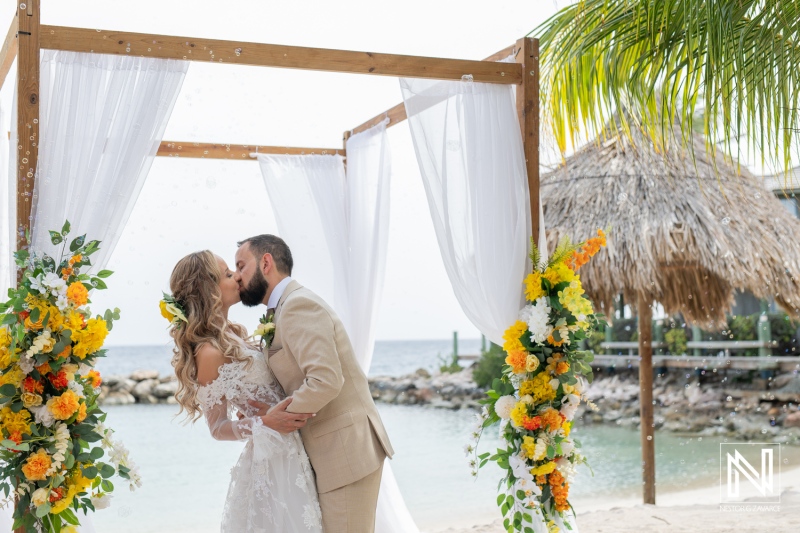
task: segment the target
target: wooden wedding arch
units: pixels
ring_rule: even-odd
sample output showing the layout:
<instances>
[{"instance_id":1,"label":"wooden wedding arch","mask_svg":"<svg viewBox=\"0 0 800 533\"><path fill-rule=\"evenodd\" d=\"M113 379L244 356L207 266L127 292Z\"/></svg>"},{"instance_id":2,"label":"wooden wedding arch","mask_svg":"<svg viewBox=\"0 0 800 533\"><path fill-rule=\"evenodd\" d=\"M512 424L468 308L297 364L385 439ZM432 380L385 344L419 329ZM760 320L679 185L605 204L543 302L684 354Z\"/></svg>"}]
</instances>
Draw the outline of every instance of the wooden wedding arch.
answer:
<instances>
[{"instance_id":1,"label":"wooden wedding arch","mask_svg":"<svg viewBox=\"0 0 800 533\"><path fill-rule=\"evenodd\" d=\"M46 49L90 53L122 55L227 64L387 76L450 80L461 80L465 75L477 82L516 85L516 102L523 142L530 198L532 235L539 235L539 44L537 39L526 37L481 61L364 52L149 34L45 25L40 24L40 0L26 0L20 4L0 50L0 87L4 83L17 57L17 110L18 152L16 173L17 211L15 228L17 249L27 248L26 235L32 227L32 200L38 163L40 71L40 49ZM254 160L250 154L255 151L265 154L300 154L321 153L346 155L345 148L318 148L241 145L210 142L162 141L157 156L233 160ZM655 503L653 443L644 437L652 423L652 406L648 404L642 411L642 441L645 451L645 503ZM388 128L407 119L404 103L400 104L343 133L343 142L352 134L364 131L388 118ZM652 368L650 350L643 350L641 364ZM513 55L516 63L497 62Z\"/></svg>"}]
</instances>

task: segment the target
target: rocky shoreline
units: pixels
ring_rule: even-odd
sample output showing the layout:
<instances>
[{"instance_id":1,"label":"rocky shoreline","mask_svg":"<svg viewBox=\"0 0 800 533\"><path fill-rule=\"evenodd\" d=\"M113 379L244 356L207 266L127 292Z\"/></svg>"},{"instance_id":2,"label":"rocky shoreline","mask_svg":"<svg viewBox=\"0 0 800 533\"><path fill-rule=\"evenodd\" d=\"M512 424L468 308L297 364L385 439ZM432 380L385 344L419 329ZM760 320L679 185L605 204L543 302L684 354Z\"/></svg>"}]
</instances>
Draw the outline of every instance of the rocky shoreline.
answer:
<instances>
[{"instance_id":1,"label":"rocky shoreline","mask_svg":"<svg viewBox=\"0 0 800 533\"><path fill-rule=\"evenodd\" d=\"M775 442L800 445L800 374L784 373L768 379L753 376L746 371L729 371L727 375L672 371L657 376L653 387L655 428L686 435L735 437L749 440L768 439ZM379 403L413 405L445 409L479 409L485 390L477 386L472 377L472 370L468 368L456 373L430 373L423 369L406 376L374 376L369 379L372 396ZM595 412L582 405L575 417L584 424L611 424L634 428L639 426L638 374L636 369L598 369L586 395L600 408ZM100 401L103 405L152 404L176 404L177 379L173 376L161 376L154 370L139 370L128 376L104 376Z\"/></svg>"}]
</instances>

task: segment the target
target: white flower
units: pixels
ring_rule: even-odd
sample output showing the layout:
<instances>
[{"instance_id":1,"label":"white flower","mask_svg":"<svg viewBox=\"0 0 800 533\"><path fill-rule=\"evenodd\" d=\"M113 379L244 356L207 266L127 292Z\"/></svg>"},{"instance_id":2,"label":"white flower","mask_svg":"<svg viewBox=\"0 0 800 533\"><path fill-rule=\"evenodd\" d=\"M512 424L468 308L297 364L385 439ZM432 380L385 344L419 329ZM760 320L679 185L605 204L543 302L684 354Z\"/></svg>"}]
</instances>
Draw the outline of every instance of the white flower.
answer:
<instances>
[{"instance_id":1,"label":"white flower","mask_svg":"<svg viewBox=\"0 0 800 533\"><path fill-rule=\"evenodd\" d=\"M520 399L520 401L529 405L533 405L534 401L533 397L530 395L523 395Z\"/></svg>"},{"instance_id":2,"label":"white flower","mask_svg":"<svg viewBox=\"0 0 800 533\"><path fill-rule=\"evenodd\" d=\"M539 438L536 442L534 453L534 460L538 461L544 458L547 452L547 441L543 438Z\"/></svg>"},{"instance_id":3,"label":"white flower","mask_svg":"<svg viewBox=\"0 0 800 533\"><path fill-rule=\"evenodd\" d=\"M510 417L511 412L515 406L517 402L516 397L509 395L500 397L495 404L495 411L500 418L507 421Z\"/></svg>"},{"instance_id":4,"label":"white flower","mask_svg":"<svg viewBox=\"0 0 800 533\"><path fill-rule=\"evenodd\" d=\"M96 510L108 508L111 504L111 495L103 493L91 496L91 501Z\"/></svg>"},{"instance_id":5,"label":"white flower","mask_svg":"<svg viewBox=\"0 0 800 533\"><path fill-rule=\"evenodd\" d=\"M526 306L522 308L519 312L518 316L518 320L523 322L528 323L531 315L532 309L532 305L526 305Z\"/></svg>"},{"instance_id":6,"label":"white flower","mask_svg":"<svg viewBox=\"0 0 800 533\"><path fill-rule=\"evenodd\" d=\"M31 289L36 291L40 293L46 293L46 288L43 283L43 278L41 274L35 277L30 278L30 285Z\"/></svg>"},{"instance_id":7,"label":"white flower","mask_svg":"<svg viewBox=\"0 0 800 533\"><path fill-rule=\"evenodd\" d=\"M28 375L34 369L35 363L32 357L30 357L25 354L20 359L18 363L20 369L24 375Z\"/></svg>"},{"instance_id":8,"label":"white flower","mask_svg":"<svg viewBox=\"0 0 800 533\"><path fill-rule=\"evenodd\" d=\"M531 332L531 341L538 344L543 344L547 338L553 331L553 327L548 324L551 310L546 297L543 297L536 300L534 304L530 306L525 306L530 308L527 322L529 331Z\"/></svg>"},{"instance_id":9,"label":"white flower","mask_svg":"<svg viewBox=\"0 0 800 533\"><path fill-rule=\"evenodd\" d=\"M563 441L562 440L561 445L562 455L566 457L568 457L572 452L575 448L574 443L569 439L567 439Z\"/></svg>"},{"instance_id":10,"label":"white flower","mask_svg":"<svg viewBox=\"0 0 800 533\"><path fill-rule=\"evenodd\" d=\"M563 475L567 482L571 482L575 476L576 472L574 465L565 457L560 457L556 462L556 467L559 472Z\"/></svg>"},{"instance_id":11,"label":"white flower","mask_svg":"<svg viewBox=\"0 0 800 533\"><path fill-rule=\"evenodd\" d=\"M66 291L66 282L59 276L53 272L46 273L42 282L42 285L56 292L55 296L62 288Z\"/></svg>"},{"instance_id":12,"label":"white flower","mask_svg":"<svg viewBox=\"0 0 800 533\"><path fill-rule=\"evenodd\" d=\"M40 405L42 406L33 407L29 408L29 411L33 412L35 416L36 423L43 425L46 427L51 427L55 423L55 419L49 411L46 405Z\"/></svg>"},{"instance_id":13,"label":"white flower","mask_svg":"<svg viewBox=\"0 0 800 533\"><path fill-rule=\"evenodd\" d=\"M519 480L525 480L533 483L534 479L532 474L530 473L530 469L525 460L517 455L513 455L509 457L508 462L514 476Z\"/></svg>"},{"instance_id":14,"label":"white flower","mask_svg":"<svg viewBox=\"0 0 800 533\"><path fill-rule=\"evenodd\" d=\"M76 381L70 381L68 384L68 388L74 392L79 398L84 398L85 396L83 386L81 385Z\"/></svg>"},{"instance_id":15,"label":"white flower","mask_svg":"<svg viewBox=\"0 0 800 533\"><path fill-rule=\"evenodd\" d=\"M557 390L560 383L560 382L558 379L554 378L549 381L549 383L550 385L553 390Z\"/></svg>"},{"instance_id":16,"label":"white flower","mask_svg":"<svg viewBox=\"0 0 800 533\"><path fill-rule=\"evenodd\" d=\"M560 409L560 413L565 416L567 420L572 420L578 408L580 401L580 396L573 394L568 394L562 401L562 405Z\"/></svg>"},{"instance_id":17,"label":"white flower","mask_svg":"<svg viewBox=\"0 0 800 533\"><path fill-rule=\"evenodd\" d=\"M33 503L36 507L43 505L48 502L50 494L49 488L44 487L40 488L33 492L31 499Z\"/></svg>"},{"instance_id":18,"label":"white flower","mask_svg":"<svg viewBox=\"0 0 800 533\"><path fill-rule=\"evenodd\" d=\"M474 446L472 444L468 444L464 446L464 451L466 456L470 456L475 450Z\"/></svg>"},{"instance_id":19,"label":"white flower","mask_svg":"<svg viewBox=\"0 0 800 533\"><path fill-rule=\"evenodd\" d=\"M272 321L268 323L260 323L255 330L253 336L263 336L271 332L275 329L275 325Z\"/></svg>"}]
</instances>

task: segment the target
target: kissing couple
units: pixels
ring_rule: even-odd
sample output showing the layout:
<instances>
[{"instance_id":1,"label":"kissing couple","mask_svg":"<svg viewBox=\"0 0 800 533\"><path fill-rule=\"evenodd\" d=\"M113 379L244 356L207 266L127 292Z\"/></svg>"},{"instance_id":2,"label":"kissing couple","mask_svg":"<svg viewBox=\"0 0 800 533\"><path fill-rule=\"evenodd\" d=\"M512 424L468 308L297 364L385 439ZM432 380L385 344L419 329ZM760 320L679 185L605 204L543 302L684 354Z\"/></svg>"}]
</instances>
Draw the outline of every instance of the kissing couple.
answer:
<instances>
[{"instance_id":1,"label":"kissing couple","mask_svg":"<svg viewBox=\"0 0 800 533\"><path fill-rule=\"evenodd\" d=\"M235 256L235 270L231 270L223 259L209 251L194 252L177 262L170 279L171 293L161 301L162 314L171 321L170 332L175 344L172 362L178 381L177 402L192 422L204 416L214 439L247 441L242 453L232 472L220 529L226 533L260 532L373 533L379 489L384 461L394 453L371 395L365 373L358 364L349 337L336 313L318 296L291 278L293 263L291 251L283 239L267 233L240 241ZM261 338L250 337L244 327L228 320L228 309L240 302L247 306L266 305L266 314L258 328Z\"/></svg>"}]
</instances>

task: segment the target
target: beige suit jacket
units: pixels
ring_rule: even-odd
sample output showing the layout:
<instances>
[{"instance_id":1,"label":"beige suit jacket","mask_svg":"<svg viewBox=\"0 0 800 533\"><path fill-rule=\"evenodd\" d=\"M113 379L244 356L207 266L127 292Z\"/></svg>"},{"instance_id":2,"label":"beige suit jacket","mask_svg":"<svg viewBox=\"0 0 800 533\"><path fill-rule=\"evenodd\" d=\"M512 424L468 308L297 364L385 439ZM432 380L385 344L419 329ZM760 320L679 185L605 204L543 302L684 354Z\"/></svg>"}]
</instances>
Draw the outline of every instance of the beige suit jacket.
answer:
<instances>
[{"instance_id":1,"label":"beige suit jacket","mask_svg":"<svg viewBox=\"0 0 800 533\"><path fill-rule=\"evenodd\" d=\"M379 468L387 456L391 458L394 453L370 392L366 376L358 364L345 328L333 310L318 296L293 280L287 287L275 310L275 334L271 348L267 351L270 368L287 395L293 398L288 410L294 413L317 413L300 432L305 448L316 474L317 488L320 493L328 492L360 480Z\"/></svg>"}]
</instances>

